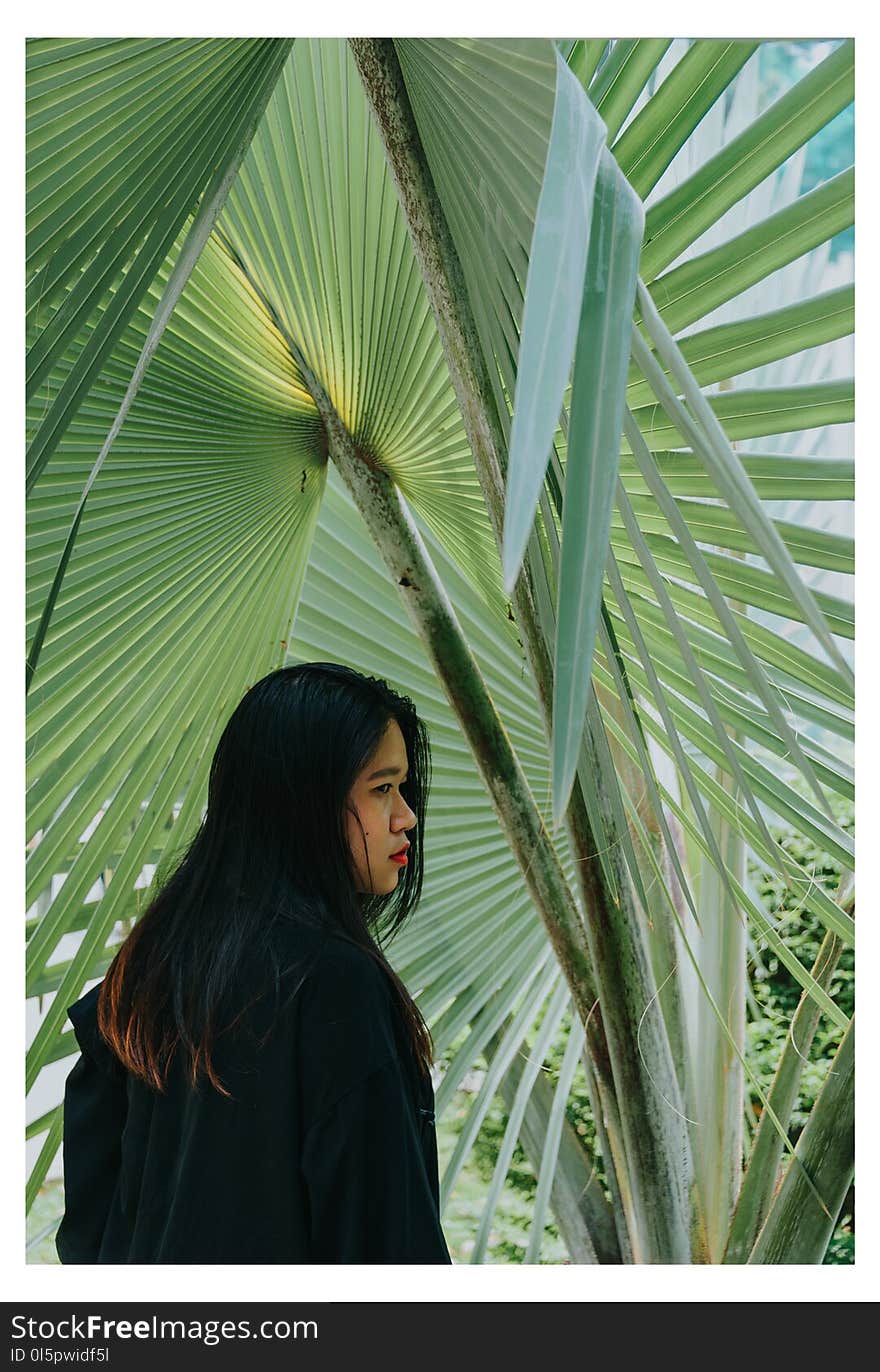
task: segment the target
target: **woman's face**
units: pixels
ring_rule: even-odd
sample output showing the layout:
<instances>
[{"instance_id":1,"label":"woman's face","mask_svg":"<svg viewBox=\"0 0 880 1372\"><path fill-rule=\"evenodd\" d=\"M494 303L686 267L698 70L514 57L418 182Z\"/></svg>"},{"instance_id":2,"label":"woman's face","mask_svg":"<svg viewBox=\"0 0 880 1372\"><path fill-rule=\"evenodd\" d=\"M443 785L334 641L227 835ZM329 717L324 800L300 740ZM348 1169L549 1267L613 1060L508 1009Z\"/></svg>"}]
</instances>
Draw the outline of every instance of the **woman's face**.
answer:
<instances>
[{"instance_id":1,"label":"woman's face","mask_svg":"<svg viewBox=\"0 0 880 1372\"><path fill-rule=\"evenodd\" d=\"M404 738L397 721L391 718L378 748L358 776L349 794L346 819L348 840L356 870L357 890L362 893L379 895L388 894L395 889L406 862L394 860L392 856L408 845L407 831L416 826L416 816L405 800L408 762Z\"/></svg>"}]
</instances>

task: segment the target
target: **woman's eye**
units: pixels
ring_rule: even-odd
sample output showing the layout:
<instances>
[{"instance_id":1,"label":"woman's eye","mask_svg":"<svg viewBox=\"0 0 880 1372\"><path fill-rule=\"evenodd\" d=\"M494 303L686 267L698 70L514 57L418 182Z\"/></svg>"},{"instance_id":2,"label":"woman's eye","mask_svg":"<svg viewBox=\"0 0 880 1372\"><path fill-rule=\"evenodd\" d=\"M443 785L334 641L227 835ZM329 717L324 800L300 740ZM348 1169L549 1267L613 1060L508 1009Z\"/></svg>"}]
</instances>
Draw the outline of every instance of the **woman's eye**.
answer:
<instances>
[{"instance_id":1,"label":"woman's eye","mask_svg":"<svg viewBox=\"0 0 880 1372\"><path fill-rule=\"evenodd\" d=\"M384 794L391 788L391 783L385 783L376 788L379 793Z\"/></svg>"}]
</instances>

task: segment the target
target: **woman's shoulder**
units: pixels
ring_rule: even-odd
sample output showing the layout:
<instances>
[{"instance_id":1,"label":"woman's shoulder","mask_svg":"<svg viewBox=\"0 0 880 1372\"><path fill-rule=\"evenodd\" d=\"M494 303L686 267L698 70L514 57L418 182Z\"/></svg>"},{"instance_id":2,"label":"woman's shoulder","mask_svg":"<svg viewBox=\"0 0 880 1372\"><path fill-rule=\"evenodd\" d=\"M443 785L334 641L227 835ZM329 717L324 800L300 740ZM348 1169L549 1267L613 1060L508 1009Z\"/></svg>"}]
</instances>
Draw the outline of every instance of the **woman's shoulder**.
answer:
<instances>
[{"instance_id":1,"label":"woman's shoulder","mask_svg":"<svg viewBox=\"0 0 880 1372\"><path fill-rule=\"evenodd\" d=\"M390 984L386 973L368 950L336 931L324 930L317 935L311 933L299 937L295 931L281 935L283 949L292 958L291 967L302 974L305 1005L312 1004L325 1013L375 1010L390 1003Z\"/></svg>"},{"instance_id":2,"label":"woman's shoulder","mask_svg":"<svg viewBox=\"0 0 880 1372\"><path fill-rule=\"evenodd\" d=\"M318 1039L329 1045L336 1045L341 1052L366 1052L373 1056L388 1056L394 1049L396 1012L391 984L387 974L368 950L337 932L326 930L319 939L310 940L308 958L301 956L306 942L287 934L287 947L290 955L300 954L290 986L291 991L295 989L300 1028L309 1039Z\"/></svg>"},{"instance_id":3,"label":"woman's shoulder","mask_svg":"<svg viewBox=\"0 0 880 1372\"><path fill-rule=\"evenodd\" d=\"M285 964L294 967L310 967L309 975L325 976L344 975L381 985L386 979L379 964L369 950L349 937L343 932L326 925L301 924L291 919L279 919L274 926L272 942Z\"/></svg>"},{"instance_id":4,"label":"woman's shoulder","mask_svg":"<svg viewBox=\"0 0 880 1372\"><path fill-rule=\"evenodd\" d=\"M121 1064L100 1035L97 1019L97 1003L103 979L83 993L78 1000L66 1008L68 1018L73 1027L74 1036L81 1051L85 1053L108 1075L117 1075L121 1070Z\"/></svg>"}]
</instances>

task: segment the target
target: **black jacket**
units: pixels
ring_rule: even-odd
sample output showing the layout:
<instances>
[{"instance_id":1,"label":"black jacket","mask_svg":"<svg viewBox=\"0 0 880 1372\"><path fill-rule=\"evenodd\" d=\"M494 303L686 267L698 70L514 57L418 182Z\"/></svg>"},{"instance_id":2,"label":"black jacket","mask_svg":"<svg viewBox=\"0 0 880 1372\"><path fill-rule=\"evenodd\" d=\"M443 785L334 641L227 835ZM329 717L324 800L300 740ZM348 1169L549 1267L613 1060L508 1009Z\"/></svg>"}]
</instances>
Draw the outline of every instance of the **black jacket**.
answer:
<instances>
[{"instance_id":1,"label":"black jacket","mask_svg":"<svg viewBox=\"0 0 880 1372\"><path fill-rule=\"evenodd\" d=\"M205 1082L195 1094L186 1079L184 1054L176 1052L166 1090L161 1095L124 1069L96 1031L97 985L67 1010L82 1052L66 1081L63 1142L65 1211L55 1242L61 1263L451 1263L439 1218L437 1153L432 1083L417 1070L387 978L367 954L344 939L285 925L279 931L284 972L280 998L262 994L233 1029L217 1037L213 1065L234 1099L227 1099ZM244 971L237 994L266 990L265 970Z\"/></svg>"}]
</instances>

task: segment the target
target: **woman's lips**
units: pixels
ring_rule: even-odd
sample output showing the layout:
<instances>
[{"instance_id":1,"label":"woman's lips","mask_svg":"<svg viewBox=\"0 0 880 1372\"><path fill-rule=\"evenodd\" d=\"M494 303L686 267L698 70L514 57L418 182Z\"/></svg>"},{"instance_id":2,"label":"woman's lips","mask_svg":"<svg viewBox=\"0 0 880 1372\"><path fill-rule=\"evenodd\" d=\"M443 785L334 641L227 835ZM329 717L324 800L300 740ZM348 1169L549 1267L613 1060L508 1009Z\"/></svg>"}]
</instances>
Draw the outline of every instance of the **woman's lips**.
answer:
<instances>
[{"instance_id":1,"label":"woman's lips","mask_svg":"<svg viewBox=\"0 0 880 1372\"><path fill-rule=\"evenodd\" d=\"M391 856L391 860L402 866L407 865L408 859L406 851L396 854Z\"/></svg>"}]
</instances>

